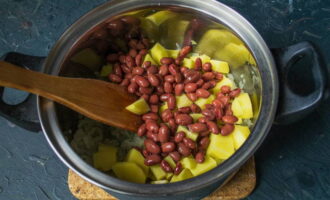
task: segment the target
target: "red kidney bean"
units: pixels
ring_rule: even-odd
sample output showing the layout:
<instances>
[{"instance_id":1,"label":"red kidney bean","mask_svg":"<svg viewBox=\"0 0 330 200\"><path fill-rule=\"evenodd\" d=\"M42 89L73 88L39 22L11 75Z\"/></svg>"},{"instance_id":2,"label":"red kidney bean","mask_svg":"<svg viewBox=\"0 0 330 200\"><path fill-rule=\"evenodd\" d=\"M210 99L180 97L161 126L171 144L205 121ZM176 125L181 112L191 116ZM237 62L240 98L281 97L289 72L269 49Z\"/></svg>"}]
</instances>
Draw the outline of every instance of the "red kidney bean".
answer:
<instances>
[{"instance_id":1,"label":"red kidney bean","mask_svg":"<svg viewBox=\"0 0 330 200\"><path fill-rule=\"evenodd\" d=\"M154 65L152 65L148 67L147 70L147 74L157 74L158 72L158 67Z\"/></svg>"},{"instance_id":2,"label":"red kidney bean","mask_svg":"<svg viewBox=\"0 0 330 200\"><path fill-rule=\"evenodd\" d=\"M189 99L194 102L197 100L197 96L196 93L188 93L186 94Z\"/></svg>"},{"instance_id":3,"label":"red kidney bean","mask_svg":"<svg viewBox=\"0 0 330 200\"><path fill-rule=\"evenodd\" d=\"M149 61L145 61L142 66L142 67L146 69L151 66L151 62Z\"/></svg>"},{"instance_id":4,"label":"red kidney bean","mask_svg":"<svg viewBox=\"0 0 330 200\"><path fill-rule=\"evenodd\" d=\"M162 152L161 155L163 158L169 155L167 154L169 153L166 153Z\"/></svg>"},{"instance_id":5,"label":"red kidney bean","mask_svg":"<svg viewBox=\"0 0 330 200\"><path fill-rule=\"evenodd\" d=\"M169 119L168 123L172 132L175 132L177 129L177 124L176 124L174 119L172 118L170 119Z\"/></svg>"},{"instance_id":6,"label":"red kidney bean","mask_svg":"<svg viewBox=\"0 0 330 200\"><path fill-rule=\"evenodd\" d=\"M209 81L214 79L215 78L215 74L212 72L205 72L202 76L202 77L205 81Z\"/></svg>"},{"instance_id":7,"label":"red kidney bean","mask_svg":"<svg viewBox=\"0 0 330 200\"><path fill-rule=\"evenodd\" d=\"M148 120L153 120L157 121L158 119L158 115L154 113L150 112L142 115L142 119L145 121Z\"/></svg>"},{"instance_id":8,"label":"red kidney bean","mask_svg":"<svg viewBox=\"0 0 330 200\"><path fill-rule=\"evenodd\" d=\"M206 150L210 142L210 141L209 137L204 137L200 140L199 144L199 148L203 150Z\"/></svg>"},{"instance_id":9,"label":"red kidney bean","mask_svg":"<svg viewBox=\"0 0 330 200\"><path fill-rule=\"evenodd\" d=\"M192 46L189 45L184 47L180 50L179 54L179 57L184 57L192 51Z\"/></svg>"},{"instance_id":10,"label":"red kidney bean","mask_svg":"<svg viewBox=\"0 0 330 200\"><path fill-rule=\"evenodd\" d=\"M115 74L109 74L108 79L109 77L109 80L116 83L120 83L122 80L123 79L119 76Z\"/></svg>"},{"instance_id":11,"label":"red kidney bean","mask_svg":"<svg viewBox=\"0 0 330 200\"><path fill-rule=\"evenodd\" d=\"M139 90L139 91L141 94L145 94L150 95L152 93L153 89L154 88L147 87L149 88L144 87L140 87Z\"/></svg>"},{"instance_id":12,"label":"red kidney bean","mask_svg":"<svg viewBox=\"0 0 330 200\"><path fill-rule=\"evenodd\" d=\"M134 67L135 63L135 61L131 56L127 55L125 61L126 59L126 65L129 67Z\"/></svg>"},{"instance_id":13,"label":"red kidney bean","mask_svg":"<svg viewBox=\"0 0 330 200\"><path fill-rule=\"evenodd\" d=\"M171 64L174 63L174 59L170 57L164 57L162 58L161 58L160 62L162 63L160 64L169 65Z\"/></svg>"},{"instance_id":14,"label":"red kidney bean","mask_svg":"<svg viewBox=\"0 0 330 200\"><path fill-rule=\"evenodd\" d=\"M196 92L197 97L204 98L208 98L210 96L210 92L205 89L201 88L199 89L197 89Z\"/></svg>"},{"instance_id":15,"label":"red kidney bean","mask_svg":"<svg viewBox=\"0 0 330 200\"><path fill-rule=\"evenodd\" d=\"M164 94L163 94L160 96L160 100L164 102L165 100L166 102L171 94L166 94L168 93Z\"/></svg>"},{"instance_id":16,"label":"red kidney bean","mask_svg":"<svg viewBox=\"0 0 330 200\"><path fill-rule=\"evenodd\" d=\"M152 155L147 155L144 162L145 165L150 166L158 164L161 162L161 157L159 155L155 154L150 154Z\"/></svg>"},{"instance_id":17,"label":"red kidney bean","mask_svg":"<svg viewBox=\"0 0 330 200\"><path fill-rule=\"evenodd\" d=\"M176 108L176 100L175 96L171 94L168 99L167 101L168 107L168 108L172 110Z\"/></svg>"},{"instance_id":18,"label":"red kidney bean","mask_svg":"<svg viewBox=\"0 0 330 200\"><path fill-rule=\"evenodd\" d=\"M170 152L169 155L172 159L176 162L180 161L181 157L181 155L176 151L172 151L174 152Z\"/></svg>"},{"instance_id":19,"label":"red kidney bean","mask_svg":"<svg viewBox=\"0 0 330 200\"><path fill-rule=\"evenodd\" d=\"M179 111L175 111L173 113L175 119L180 113Z\"/></svg>"},{"instance_id":20,"label":"red kidney bean","mask_svg":"<svg viewBox=\"0 0 330 200\"><path fill-rule=\"evenodd\" d=\"M203 163L205 159L205 153L201 151L199 152L195 155L195 159L197 163Z\"/></svg>"},{"instance_id":21,"label":"red kidney bean","mask_svg":"<svg viewBox=\"0 0 330 200\"><path fill-rule=\"evenodd\" d=\"M159 146L152 140L148 139L145 139L144 141L144 145L147 151L151 153L157 154L161 152L161 150Z\"/></svg>"},{"instance_id":22,"label":"red kidney bean","mask_svg":"<svg viewBox=\"0 0 330 200\"><path fill-rule=\"evenodd\" d=\"M214 99L216 100L213 100L212 105L213 105L218 108L223 108L224 106L224 104L222 103L223 102L218 99Z\"/></svg>"},{"instance_id":23,"label":"red kidney bean","mask_svg":"<svg viewBox=\"0 0 330 200\"><path fill-rule=\"evenodd\" d=\"M177 73L174 77L176 83L181 83L183 81L183 77L181 73Z\"/></svg>"},{"instance_id":24,"label":"red kidney bean","mask_svg":"<svg viewBox=\"0 0 330 200\"><path fill-rule=\"evenodd\" d=\"M202 66L203 71L208 72L212 70L212 64L208 62L206 64L205 62Z\"/></svg>"},{"instance_id":25,"label":"red kidney bean","mask_svg":"<svg viewBox=\"0 0 330 200\"><path fill-rule=\"evenodd\" d=\"M191 139L187 137L185 137L184 139L183 137L183 142L187 147L191 149L195 149L196 147L196 143Z\"/></svg>"},{"instance_id":26,"label":"red kidney bean","mask_svg":"<svg viewBox=\"0 0 330 200\"><path fill-rule=\"evenodd\" d=\"M136 79L137 75L132 75L131 80L130 78L132 84L132 82L136 83Z\"/></svg>"},{"instance_id":27,"label":"red kidney bean","mask_svg":"<svg viewBox=\"0 0 330 200\"><path fill-rule=\"evenodd\" d=\"M150 131L148 131L146 135L147 137L148 138L155 142L158 142L158 135L157 134Z\"/></svg>"},{"instance_id":28,"label":"red kidney bean","mask_svg":"<svg viewBox=\"0 0 330 200\"><path fill-rule=\"evenodd\" d=\"M197 121L200 123L205 123L209 120L205 117L200 117Z\"/></svg>"},{"instance_id":29,"label":"red kidney bean","mask_svg":"<svg viewBox=\"0 0 330 200\"><path fill-rule=\"evenodd\" d=\"M223 85L220 89L223 94L228 94L231 90L231 88L229 86L225 85Z\"/></svg>"},{"instance_id":30,"label":"red kidney bean","mask_svg":"<svg viewBox=\"0 0 330 200\"><path fill-rule=\"evenodd\" d=\"M200 113L201 111L200 107L197 105L193 103L190 107L191 111L194 113Z\"/></svg>"},{"instance_id":31,"label":"red kidney bean","mask_svg":"<svg viewBox=\"0 0 330 200\"><path fill-rule=\"evenodd\" d=\"M147 125L143 124L138 128L137 133L137 135L141 137L145 135L146 131L146 126Z\"/></svg>"},{"instance_id":32,"label":"red kidney bean","mask_svg":"<svg viewBox=\"0 0 330 200\"><path fill-rule=\"evenodd\" d=\"M166 142L170 141L169 140L170 135L170 131L169 127L165 124L161 124L161 127L159 129L158 136L158 140L163 143Z\"/></svg>"},{"instance_id":33,"label":"red kidney bean","mask_svg":"<svg viewBox=\"0 0 330 200\"><path fill-rule=\"evenodd\" d=\"M185 72L185 79L186 77L185 83L197 82L201 77L201 74L199 72L192 70L187 70L189 71Z\"/></svg>"},{"instance_id":34,"label":"red kidney bean","mask_svg":"<svg viewBox=\"0 0 330 200\"><path fill-rule=\"evenodd\" d=\"M135 75L143 75L144 71L144 68L140 67L134 67L132 70L132 74Z\"/></svg>"},{"instance_id":35,"label":"red kidney bean","mask_svg":"<svg viewBox=\"0 0 330 200\"><path fill-rule=\"evenodd\" d=\"M220 100L221 98L225 96L223 93L220 92L216 94L216 99Z\"/></svg>"},{"instance_id":36,"label":"red kidney bean","mask_svg":"<svg viewBox=\"0 0 330 200\"><path fill-rule=\"evenodd\" d=\"M215 87L217 83L218 82L214 80L210 80L212 81L209 81L210 85L210 89Z\"/></svg>"},{"instance_id":37,"label":"red kidney bean","mask_svg":"<svg viewBox=\"0 0 330 200\"><path fill-rule=\"evenodd\" d=\"M135 93L137 91L138 87L138 86L135 82L131 82L128 86L127 90L128 90L129 93Z\"/></svg>"},{"instance_id":38,"label":"red kidney bean","mask_svg":"<svg viewBox=\"0 0 330 200\"><path fill-rule=\"evenodd\" d=\"M195 83L187 83L184 88L184 89L186 93L190 93L195 92L197 88L197 84Z\"/></svg>"},{"instance_id":39,"label":"red kidney bean","mask_svg":"<svg viewBox=\"0 0 330 200\"><path fill-rule=\"evenodd\" d=\"M182 66L180 68L180 72L183 73L185 73L189 68Z\"/></svg>"},{"instance_id":40,"label":"red kidney bean","mask_svg":"<svg viewBox=\"0 0 330 200\"><path fill-rule=\"evenodd\" d=\"M214 110L213 109L215 108L213 104L205 104L205 108L208 109Z\"/></svg>"},{"instance_id":41,"label":"red kidney bean","mask_svg":"<svg viewBox=\"0 0 330 200\"><path fill-rule=\"evenodd\" d=\"M147 54L148 52L148 50L147 49L143 49L139 51L139 54L143 56ZM149 62L150 62L150 61L149 60Z\"/></svg>"},{"instance_id":42,"label":"red kidney bean","mask_svg":"<svg viewBox=\"0 0 330 200\"><path fill-rule=\"evenodd\" d=\"M202 113L205 117L208 121L209 120L213 121L215 119L215 115L214 110L208 109L204 109L202 112Z\"/></svg>"},{"instance_id":43,"label":"red kidney bean","mask_svg":"<svg viewBox=\"0 0 330 200\"><path fill-rule=\"evenodd\" d=\"M119 58L120 63L125 64L126 62L126 56L124 55L120 55Z\"/></svg>"},{"instance_id":44,"label":"red kidney bean","mask_svg":"<svg viewBox=\"0 0 330 200\"><path fill-rule=\"evenodd\" d=\"M156 75L152 74L148 74L147 78L148 76L148 81L149 81L151 85L157 87L155 86L159 86L160 82Z\"/></svg>"},{"instance_id":45,"label":"red kidney bean","mask_svg":"<svg viewBox=\"0 0 330 200\"><path fill-rule=\"evenodd\" d=\"M159 69L159 74L162 76L164 76L168 74L169 73L168 66L164 65L161 65Z\"/></svg>"},{"instance_id":46,"label":"red kidney bean","mask_svg":"<svg viewBox=\"0 0 330 200\"><path fill-rule=\"evenodd\" d=\"M175 143L171 142L165 142L167 143L163 143L161 147L162 148L162 152L169 153L173 151L174 151L176 146L175 147Z\"/></svg>"},{"instance_id":47,"label":"red kidney bean","mask_svg":"<svg viewBox=\"0 0 330 200\"><path fill-rule=\"evenodd\" d=\"M179 162L177 162L176 166L173 173L176 175L180 174L183 168L181 163Z\"/></svg>"},{"instance_id":48,"label":"red kidney bean","mask_svg":"<svg viewBox=\"0 0 330 200\"><path fill-rule=\"evenodd\" d=\"M228 96L224 96L218 99L225 105L227 105L230 101L230 97Z\"/></svg>"},{"instance_id":49,"label":"red kidney bean","mask_svg":"<svg viewBox=\"0 0 330 200\"><path fill-rule=\"evenodd\" d=\"M150 83L149 82L145 77L137 75L135 79L135 82L141 87L149 87Z\"/></svg>"},{"instance_id":50,"label":"red kidney bean","mask_svg":"<svg viewBox=\"0 0 330 200\"><path fill-rule=\"evenodd\" d=\"M181 155L185 156L185 157L190 155L191 153L191 149L187 147L184 143L183 144L182 142L178 144L178 151Z\"/></svg>"},{"instance_id":51,"label":"red kidney bean","mask_svg":"<svg viewBox=\"0 0 330 200\"><path fill-rule=\"evenodd\" d=\"M201 79L197 81L196 84L198 88L202 87L204 83L204 81L205 80Z\"/></svg>"},{"instance_id":52,"label":"red kidney bean","mask_svg":"<svg viewBox=\"0 0 330 200\"><path fill-rule=\"evenodd\" d=\"M223 78L223 74L219 73L220 72L215 72L215 79L218 79L216 80L221 81Z\"/></svg>"},{"instance_id":53,"label":"red kidney bean","mask_svg":"<svg viewBox=\"0 0 330 200\"><path fill-rule=\"evenodd\" d=\"M155 123L157 122L153 120L150 120L146 121L146 126L147 130L152 132L157 133L159 129L159 127L157 123Z\"/></svg>"},{"instance_id":54,"label":"red kidney bean","mask_svg":"<svg viewBox=\"0 0 330 200\"><path fill-rule=\"evenodd\" d=\"M149 40L147 38L143 38L142 41L142 43L147 47L145 48L149 48L150 44Z\"/></svg>"},{"instance_id":55,"label":"red kidney bean","mask_svg":"<svg viewBox=\"0 0 330 200\"><path fill-rule=\"evenodd\" d=\"M164 78L165 81L170 83L174 83L175 81L175 77L172 75L166 75Z\"/></svg>"},{"instance_id":56,"label":"red kidney bean","mask_svg":"<svg viewBox=\"0 0 330 200\"><path fill-rule=\"evenodd\" d=\"M229 124L233 124L238 121L238 118L232 115L226 115L222 117L222 121L225 123Z\"/></svg>"},{"instance_id":57,"label":"red kidney bean","mask_svg":"<svg viewBox=\"0 0 330 200\"><path fill-rule=\"evenodd\" d=\"M177 110L181 113L188 114L192 111L191 110L189 106L188 106L184 107L182 107Z\"/></svg>"},{"instance_id":58,"label":"red kidney bean","mask_svg":"<svg viewBox=\"0 0 330 200\"><path fill-rule=\"evenodd\" d=\"M200 137L204 137L209 136L210 132L208 129L207 131L203 132L202 131L199 135Z\"/></svg>"},{"instance_id":59,"label":"red kidney bean","mask_svg":"<svg viewBox=\"0 0 330 200\"><path fill-rule=\"evenodd\" d=\"M170 64L172 65L169 65L168 69L169 71L172 75L176 75L178 72L177 66L174 64Z\"/></svg>"},{"instance_id":60,"label":"red kidney bean","mask_svg":"<svg viewBox=\"0 0 330 200\"><path fill-rule=\"evenodd\" d=\"M170 109L168 109L164 110L161 114L161 117L164 122L168 122L172 117L173 119L173 114Z\"/></svg>"},{"instance_id":61,"label":"red kidney bean","mask_svg":"<svg viewBox=\"0 0 330 200\"><path fill-rule=\"evenodd\" d=\"M149 97L149 95L145 94L144 94L140 97L146 100L144 101L148 101Z\"/></svg>"},{"instance_id":62,"label":"red kidney bean","mask_svg":"<svg viewBox=\"0 0 330 200\"><path fill-rule=\"evenodd\" d=\"M180 65L182 61L184 58L179 56L179 58L178 56L175 60L175 64Z\"/></svg>"},{"instance_id":63,"label":"red kidney bean","mask_svg":"<svg viewBox=\"0 0 330 200\"><path fill-rule=\"evenodd\" d=\"M166 160L162 160L160 164L161 167L164 171L170 173L168 172L173 172L173 170L170 165Z\"/></svg>"},{"instance_id":64,"label":"red kidney bean","mask_svg":"<svg viewBox=\"0 0 330 200\"><path fill-rule=\"evenodd\" d=\"M177 83L174 89L175 95L178 96L182 95L184 88L184 84L179 83L178 85Z\"/></svg>"},{"instance_id":65,"label":"red kidney bean","mask_svg":"<svg viewBox=\"0 0 330 200\"><path fill-rule=\"evenodd\" d=\"M130 49L128 53L131 57L135 58L136 57L138 53L137 53L136 49Z\"/></svg>"},{"instance_id":66,"label":"red kidney bean","mask_svg":"<svg viewBox=\"0 0 330 200\"><path fill-rule=\"evenodd\" d=\"M229 116L234 114L233 113L233 112L231 108L231 104L227 104L225 108L225 115Z\"/></svg>"},{"instance_id":67,"label":"red kidney bean","mask_svg":"<svg viewBox=\"0 0 330 200\"><path fill-rule=\"evenodd\" d=\"M208 128L212 133L217 134L219 133L219 129L216 123L212 121L207 121L206 123L208 127Z\"/></svg>"},{"instance_id":68,"label":"red kidney bean","mask_svg":"<svg viewBox=\"0 0 330 200\"><path fill-rule=\"evenodd\" d=\"M182 141L186 134L184 133L186 132L181 131L179 132L177 132L174 138L174 140L176 143L180 143Z\"/></svg>"},{"instance_id":69,"label":"red kidney bean","mask_svg":"<svg viewBox=\"0 0 330 200\"><path fill-rule=\"evenodd\" d=\"M155 94L152 94L149 99L149 103L152 104L158 104L159 100L159 96Z\"/></svg>"},{"instance_id":70,"label":"red kidney bean","mask_svg":"<svg viewBox=\"0 0 330 200\"><path fill-rule=\"evenodd\" d=\"M126 73L125 76L126 79L126 76L132 76L131 71L132 73L132 68L129 68L127 65L123 64L120 66L123 72Z\"/></svg>"},{"instance_id":71,"label":"red kidney bean","mask_svg":"<svg viewBox=\"0 0 330 200\"><path fill-rule=\"evenodd\" d=\"M241 92L241 89L239 88L237 88L233 90L229 93L229 95L232 99L233 98L237 97Z\"/></svg>"},{"instance_id":72,"label":"red kidney bean","mask_svg":"<svg viewBox=\"0 0 330 200\"><path fill-rule=\"evenodd\" d=\"M194 69L199 71L200 70L202 69L202 60L200 58L196 58L195 62L195 66Z\"/></svg>"},{"instance_id":73,"label":"red kidney bean","mask_svg":"<svg viewBox=\"0 0 330 200\"><path fill-rule=\"evenodd\" d=\"M190 115L186 114L178 114L175 119L175 121L178 125L182 125L185 126L191 124L193 121L192 117Z\"/></svg>"},{"instance_id":74,"label":"red kidney bean","mask_svg":"<svg viewBox=\"0 0 330 200\"><path fill-rule=\"evenodd\" d=\"M120 84L122 86L128 86L130 82L129 79L125 78L124 78Z\"/></svg>"},{"instance_id":75,"label":"red kidney bean","mask_svg":"<svg viewBox=\"0 0 330 200\"><path fill-rule=\"evenodd\" d=\"M150 155L152 154L150 153L145 149L144 150L143 148L142 153L145 158Z\"/></svg>"},{"instance_id":76,"label":"red kidney bean","mask_svg":"<svg viewBox=\"0 0 330 200\"><path fill-rule=\"evenodd\" d=\"M225 136L231 133L234 129L234 125L232 124L225 124L221 129L221 135Z\"/></svg>"},{"instance_id":77,"label":"red kidney bean","mask_svg":"<svg viewBox=\"0 0 330 200\"><path fill-rule=\"evenodd\" d=\"M150 105L150 108L151 112L158 113L159 108L158 105Z\"/></svg>"},{"instance_id":78,"label":"red kidney bean","mask_svg":"<svg viewBox=\"0 0 330 200\"><path fill-rule=\"evenodd\" d=\"M172 93L173 91L173 87L171 83L169 82L165 82L164 85L164 92L167 93Z\"/></svg>"},{"instance_id":79,"label":"red kidney bean","mask_svg":"<svg viewBox=\"0 0 330 200\"><path fill-rule=\"evenodd\" d=\"M138 50L141 50L146 48L142 42L138 42L137 46L136 46Z\"/></svg>"},{"instance_id":80,"label":"red kidney bean","mask_svg":"<svg viewBox=\"0 0 330 200\"><path fill-rule=\"evenodd\" d=\"M195 124L190 124L189 126L189 130L196 133L199 133L204 131L207 130L207 126L203 123L193 123Z\"/></svg>"},{"instance_id":81,"label":"red kidney bean","mask_svg":"<svg viewBox=\"0 0 330 200\"><path fill-rule=\"evenodd\" d=\"M142 62L142 56L143 55L139 54L135 57L135 62L137 66L141 66Z\"/></svg>"},{"instance_id":82,"label":"red kidney bean","mask_svg":"<svg viewBox=\"0 0 330 200\"><path fill-rule=\"evenodd\" d=\"M112 53L114 54L108 54L108 56L106 58L107 61L112 63L113 62L117 61L119 58L118 54Z\"/></svg>"}]
</instances>

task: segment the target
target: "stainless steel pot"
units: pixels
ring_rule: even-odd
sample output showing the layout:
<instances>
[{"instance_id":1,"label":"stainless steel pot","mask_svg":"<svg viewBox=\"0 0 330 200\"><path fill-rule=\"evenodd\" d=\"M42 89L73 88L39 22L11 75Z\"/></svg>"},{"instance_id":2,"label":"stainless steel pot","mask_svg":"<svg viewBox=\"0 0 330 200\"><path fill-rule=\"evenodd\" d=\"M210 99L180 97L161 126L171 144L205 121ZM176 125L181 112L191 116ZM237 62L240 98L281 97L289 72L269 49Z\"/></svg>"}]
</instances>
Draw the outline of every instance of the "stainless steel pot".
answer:
<instances>
[{"instance_id":1,"label":"stainless steel pot","mask_svg":"<svg viewBox=\"0 0 330 200\"><path fill-rule=\"evenodd\" d=\"M260 81L255 89L259 95L259 104L253 106L258 108L254 127L251 135L242 147L231 157L216 168L197 177L180 182L163 185L137 184L120 180L102 173L86 163L72 150L63 133L64 121L74 121L74 114L56 106L54 102L38 97L37 103L39 118L43 131L49 143L58 156L66 165L85 179L105 189L116 197L128 199L149 198L167 199L171 197L178 199L199 199L207 195L217 188L249 158L253 155L265 138L277 115L278 122L295 120L313 110L321 101L325 94L326 83L325 66L315 48L309 43L302 43L285 48L274 50L274 56L259 34L250 23L232 9L216 1L210 0L191 0L187 1L181 0L113 0L98 7L86 14L71 26L67 30L57 42L43 64L41 72L50 74L57 75L63 70L63 64L74 46L89 32L103 22L124 12L150 7L180 7L192 12L196 12L210 18L222 24L237 35L242 40L252 53L257 63ZM288 75L292 66L296 60L309 54L313 62L312 66L315 88L310 94L303 96L295 93L287 83ZM31 105L36 103L32 96L27 101L17 106L8 106L4 102L0 102L1 115L30 130L38 130L38 119L32 119L28 112L34 109ZM26 66L30 66L42 60L15 54L7 54L4 59ZM281 98L279 98L279 89L281 85ZM25 112L18 112L25 106ZM277 66L274 60L275 55Z\"/></svg>"}]
</instances>

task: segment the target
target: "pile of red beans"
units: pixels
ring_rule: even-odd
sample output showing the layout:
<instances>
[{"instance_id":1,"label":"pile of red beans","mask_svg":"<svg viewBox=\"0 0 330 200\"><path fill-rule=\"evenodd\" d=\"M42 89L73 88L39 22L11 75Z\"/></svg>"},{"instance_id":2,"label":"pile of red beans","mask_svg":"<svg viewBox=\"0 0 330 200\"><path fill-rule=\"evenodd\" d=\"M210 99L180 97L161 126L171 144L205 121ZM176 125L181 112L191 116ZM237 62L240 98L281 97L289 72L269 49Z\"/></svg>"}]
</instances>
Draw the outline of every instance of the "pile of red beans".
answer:
<instances>
[{"instance_id":1,"label":"pile of red beans","mask_svg":"<svg viewBox=\"0 0 330 200\"><path fill-rule=\"evenodd\" d=\"M141 116L144 122L139 128L137 132L138 136L146 136L144 143L145 148L141 151L145 158L145 165L149 166L159 164L164 171L178 174L182 171L182 166L179 161L183 157L193 155L198 164L204 162L205 153L210 141L209 137L210 133L226 135L230 134L234 129L234 123L238 120L233 114L231 107L231 100L240 94L240 88L232 90L227 86L222 86L221 90L211 104L207 104L203 110L194 103L190 106L177 109L176 102L176 97L185 94L193 103L199 98L208 98L211 94L208 90L214 88L217 82L223 80L223 75L218 72L212 71L212 65L208 62L203 64L200 58L196 58L194 69L190 69L182 65L182 60L193 50L191 45L186 46L181 49L177 58L164 57L160 60L161 66L154 65L149 61L143 62L144 57L148 52L149 42L146 38L139 38L130 39L128 43L129 49L128 53L112 53L107 56L107 61L114 64L113 71L109 76L109 80L127 88L128 92L145 99L149 106L151 111ZM191 132L198 133L198 137L196 141L186 137L186 133L182 131L176 132L179 125L186 126ZM169 155L176 163L174 170L164 158ZM204 116L194 122L191 113L200 113ZM168 108L159 114L159 108L166 101ZM219 121L222 125L218 125Z\"/></svg>"}]
</instances>

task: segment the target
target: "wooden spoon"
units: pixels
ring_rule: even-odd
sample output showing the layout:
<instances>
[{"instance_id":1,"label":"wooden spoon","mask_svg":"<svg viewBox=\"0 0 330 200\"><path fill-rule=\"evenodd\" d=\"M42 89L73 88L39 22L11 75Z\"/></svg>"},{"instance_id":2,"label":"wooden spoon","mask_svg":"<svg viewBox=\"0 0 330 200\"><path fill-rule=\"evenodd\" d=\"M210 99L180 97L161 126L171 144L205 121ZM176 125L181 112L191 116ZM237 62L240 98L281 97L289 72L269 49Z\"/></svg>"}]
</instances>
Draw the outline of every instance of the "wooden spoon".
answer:
<instances>
[{"instance_id":1,"label":"wooden spoon","mask_svg":"<svg viewBox=\"0 0 330 200\"><path fill-rule=\"evenodd\" d=\"M132 131L136 131L142 122L140 116L131 113L124 108L133 102L137 99L137 98L130 94L121 86L103 81L93 79L75 78L71 78L55 76L40 73L25 69L6 62L0 61L0 85L6 87L14 88L36 94L64 105L90 118L104 123L113 126Z\"/></svg>"}]
</instances>

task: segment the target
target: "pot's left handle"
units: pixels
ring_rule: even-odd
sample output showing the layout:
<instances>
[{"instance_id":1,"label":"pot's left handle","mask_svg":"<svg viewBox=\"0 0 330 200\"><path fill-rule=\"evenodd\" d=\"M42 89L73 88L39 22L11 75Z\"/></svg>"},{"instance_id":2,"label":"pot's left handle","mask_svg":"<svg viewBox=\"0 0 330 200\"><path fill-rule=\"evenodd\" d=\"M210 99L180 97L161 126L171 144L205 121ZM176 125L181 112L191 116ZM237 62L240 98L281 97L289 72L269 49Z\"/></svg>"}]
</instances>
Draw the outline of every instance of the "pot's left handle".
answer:
<instances>
[{"instance_id":1,"label":"pot's left handle","mask_svg":"<svg viewBox=\"0 0 330 200\"><path fill-rule=\"evenodd\" d=\"M36 96L30 93L27 98L22 102L16 105L9 105L3 101L3 96L4 88L0 86L0 115L15 124L25 129L30 131L37 132L41 130L41 126L39 120L37 112ZM0 58L0 59L13 64L35 71L40 71L40 70L45 59L45 57L42 57L26 55L14 52L10 52Z\"/></svg>"}]
</instances>

